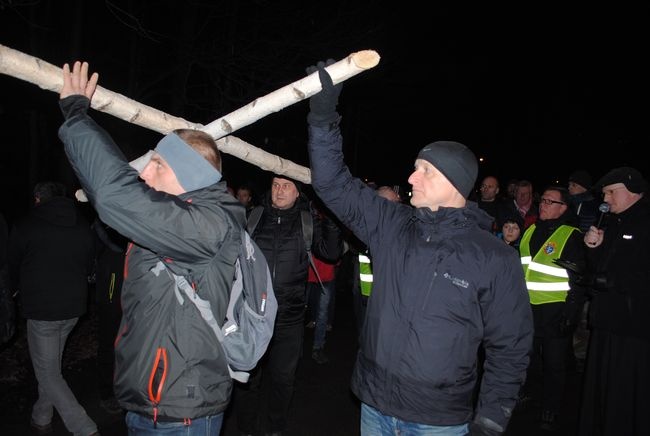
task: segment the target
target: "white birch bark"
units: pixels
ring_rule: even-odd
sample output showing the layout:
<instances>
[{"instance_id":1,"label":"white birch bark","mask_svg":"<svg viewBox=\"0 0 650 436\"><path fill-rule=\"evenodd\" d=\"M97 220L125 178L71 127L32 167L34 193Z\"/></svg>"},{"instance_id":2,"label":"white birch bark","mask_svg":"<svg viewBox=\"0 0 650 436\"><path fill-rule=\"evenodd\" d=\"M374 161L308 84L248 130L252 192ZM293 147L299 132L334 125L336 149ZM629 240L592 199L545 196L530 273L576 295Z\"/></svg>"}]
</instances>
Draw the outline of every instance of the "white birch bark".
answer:
<instances>
[{"instance_id":1,"label":"white birch bark","mask_svg":"<svg viewBox=\"0 0 650 436\"><path fill-rule=\"evenodd\" d=\"M316 72L264 96L205 126L176 117L128 98L122 95L98 86L91 103L93 108L134 124L165 134L180 128L186 128L204 130L215 139L220 150L266 170L285 175L306 183L311 183L310 170L289 160L276 156L233 136L227 136L237 129L251 124L269 114L310 97L322 89ZM63 85L61 68L57 67L42 60L0 44L0 73L33 83L43 89L59 93ZM354 53L326 68L335 84L343 81L377 65L380 59L378 54L370 49Z\"/></svg>"}]
</instances>

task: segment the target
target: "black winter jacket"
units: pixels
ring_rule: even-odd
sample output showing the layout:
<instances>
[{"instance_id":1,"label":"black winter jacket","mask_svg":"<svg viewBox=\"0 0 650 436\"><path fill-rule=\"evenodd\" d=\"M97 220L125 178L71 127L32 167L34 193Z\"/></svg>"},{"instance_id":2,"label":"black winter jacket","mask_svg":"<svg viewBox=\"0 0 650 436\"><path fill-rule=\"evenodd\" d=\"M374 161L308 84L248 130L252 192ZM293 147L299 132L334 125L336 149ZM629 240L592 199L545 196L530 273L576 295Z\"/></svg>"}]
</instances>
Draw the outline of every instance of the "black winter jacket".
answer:
<instances>
[{"instance_id":1,"label":"black winter jacket","mask_svg":"<svg viewBox=\"0 0 650 436\"><path fill-rule=\"evenodd\" d=\"M245 218L244 207L227 192L225 181L177 196L154 190L138 179L138 175L109 136L86 113L90 100L81 96L70 96L60 101L66 120L59 132L69 159L85 191L102 221L132 241L127 249L122 296L122 319L115 347L116 361L114 383L116 397L125 410L172 419L195 418L224 412L229 402L232 383L223 351L212 331L195 306L182 297L167 269L184 276L193 284L198 296L210 302L213 315L220 323L224 320Z\"/></svg>"},{"instance_id":2,"label":"black winter jacket","mask_svg":"<svg viewBox=\"0 0 650 436\"><path fill-rule=\"evenodd\" d=\"M603 243L598 248L587 248L587 258L590 271L603 278L606 285L598 287L590 304L589 315L590 328L606 331L621 336L637 338L650 341L650 329L647 321L650 308L650 199L644 197L622 213L609 215L607 217Z\"/></svg>"},{"instance_id":3,"label":"black winter jacket","mask_svg":"<svg viewBox=\"0 0 650 436\"><path fill-rule=\"evenodd\" d=\"M271 206L270 192L268 192L262 202L264 209L262 216L252 235L253 238L263 252L268 263L273 282L274 293L278 302L278 311L276 317L276 325L291 325L302 323L304 319L306 286L309 266L309 262L302 233L301 210L310 210L307 198L302 193L292 208L281 210ZM331 220L323 219L312 213L313 225L312 254L318 258L334 261L342 254L342 242L338 228Z\"/></svg>"},{"instance_id":4,"label":"black winter jacket","mask_svg":"<svg viewBox=\"0 0 650 436\"><path fill-rule=\"evenodd\" d=\"M533 330L530 306L518 253L489 233L491 218L471 201L465 208L442 208L435 213L427 208L415 208L385 200L360 180L352 177L343 161L341 136L338 128L309 127L309 148L313 187L329 209L367 245L373 255L373 287L360 340L360 347L352 379L352 390L361 400L387 415L413 422L441 426L467 424L473 417L473 395L477 381L477 353L481 343L485 350L485 361L475 418L501 433L506 428L528 365Z\"/></svg>"},{"instance_id":5,"label":"black winter jacket","mask_svg":"<svg viewBox=\"0 0 650 436\"><path fill-rule=\"evenodd\" d=\"M9 258L12 281L14 288L19 290L23 318L49 321L71 319L83 315L87 309L88 287L88 277L92 272L94 257L94 236L89 224L80 213L72 199L61 197L55 197L34 207L26 217L15 225L11 232L9 244Z\"/></svg>"}]
</instances>

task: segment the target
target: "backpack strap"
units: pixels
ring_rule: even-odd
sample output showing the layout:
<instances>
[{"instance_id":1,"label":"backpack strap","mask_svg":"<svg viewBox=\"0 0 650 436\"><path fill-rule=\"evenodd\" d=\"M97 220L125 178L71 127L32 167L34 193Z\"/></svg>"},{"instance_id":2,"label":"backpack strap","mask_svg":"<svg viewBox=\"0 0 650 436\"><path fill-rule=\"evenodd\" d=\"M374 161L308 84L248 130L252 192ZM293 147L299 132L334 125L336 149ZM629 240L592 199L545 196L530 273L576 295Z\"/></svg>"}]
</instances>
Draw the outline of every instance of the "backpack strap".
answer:
<instances>
[{"instance_id":1,"label":"backpack strap","mask_svg":"<svg viewBox=\"0 0 650 436\"><path fill-rule=\"evenodd\" d=\"M174 274L163 261L158 261L157 269L166 269L176 283L176 296L181 306L185 300L194 304L198 310L201 316L213 332L220 343L224 343L224 335L218 322L214 317L209 301L200 298L185 277ZM235 272L235 284L233 284L232 292L235 298L230 298L228 309L228 313L232 314L234 301L241 295L243 287L241 266L237 258ZM227 365L229 373L232 379L245 383L248 381L249 373L236 370ZM186 298L179 293L182 291Z\"/></svg>"},{"instance_id":2,"label":"backpack strap","mask_svg":"<svg viewBox=\"0 0 650 436\"><path fill-rule=\"evenodd\" d=\"M308 258L310 264L323 290L324 293L325 291L324 285L321 279L313 259L312 251L311 249L313 241L313 219L310 210L301 210L301 221L302 231L305 248Z\"/></svg>"},{"instance_id":3,"label":"backpack strap","mask_svg":"<svg viewBox=\"0 0 650 436\"><path fill-rule=\"evenodd\" d=\"M264 208L264 207L260 205L255 207L251 210L250 214L247 220L246 229L249 235L253 235L253 233L261 218Z\"/></svg>"}]
</instances>

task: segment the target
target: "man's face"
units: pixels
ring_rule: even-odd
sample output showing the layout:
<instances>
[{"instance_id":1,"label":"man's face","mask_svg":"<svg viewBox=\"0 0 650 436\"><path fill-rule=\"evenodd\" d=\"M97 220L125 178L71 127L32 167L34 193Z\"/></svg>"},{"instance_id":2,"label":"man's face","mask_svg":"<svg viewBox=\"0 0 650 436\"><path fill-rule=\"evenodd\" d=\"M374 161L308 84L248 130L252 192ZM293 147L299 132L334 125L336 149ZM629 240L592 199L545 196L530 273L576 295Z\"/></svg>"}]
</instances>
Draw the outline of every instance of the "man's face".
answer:
<instances>
[{"instance_id":1,"label":"man's face","mask_svg":"<svg viewBox=\"0 0 650 436\"><path fill-rule=\"evenodd\" d=\"M251 192L246 189L238 189L236 196L239 201L242 205L247 206L249 205L252 199Z\"/></svg>"},{"instance_id":2,"label":"man's face","mask_svg":"<svg viewBox=\"0 0 650 436\"><path fill-rule=\"evenodd\" d=\"M486 201L493 201L496 197L499 191L498 182L495 178L490 176L485 178L480 186L480 190L481 200Z\"/></svg>"},{"instance_id":3,"label":"man's face","mask_svg":"<svg viewBox=\"0 0 650 436\"><path fill-rule=\"evenodd\" d=\"M623 183L617 183L602 187L603 198L605 202L609 204L611 213L618 214L626 210L635 203L640 198L638 194L630 192Z\"/></svg>"},{"instance_id":4,"label":"man's face","mask_svg":"<svg viewBox=\"0 0 650 436\"><path fill-rule=\"evenodd\" d=\"M539 215L540 220L546 220L559 218L567 209L567 204L563 202L560 192L552 190L546 190L540 198Z\"/></svg>"},{"instance_id":5,"label":"man's face","mask_svg":"<svg viewBox=\"0 0 650 436\"><path fill-rule=\"evenodd\" d=\"M278 209L284 210L293 207L300 194L296 186L292 181L278 177L274 177L272 181L271 194L272 206Z\"/></svg>"},{"instance_id":6,"label":"man's face","mask_svg":"<svg viewBox=\"0 0 650 436\"><path fill-rule=\"evenodd\" d=\"M158 153L154 153L151 159L140 173L140 176L148 186L158 191L174 195L179 195L187 191L183 188L180 184L173 170L167 163Z\"/></svg>"},{"instance_id":7,"label":"man's face","mask_svg":"<svg viewBox=\"0 0 650 436\"><path fill-rule=\"evenodd\" d=\"M414 207L427 207L436 212L440 206L446 206L452 204L453 200L458 199L459 193L446 177L431 164L427 161L422 159L416 159L415 164L415 168L408 181L412 186L412 194L410 202Z\"/></svg>"},{"instance_id":8,"label":"man's face","mask_svg":"<svg viewBox=\"0 0 650 436\"><path fill-rule=\"evenodd\" d=\"M515 192L515 201L517 205L522 206L526 206L532 202L532 186L518 186Z\"/></svg>"}]
</instances>

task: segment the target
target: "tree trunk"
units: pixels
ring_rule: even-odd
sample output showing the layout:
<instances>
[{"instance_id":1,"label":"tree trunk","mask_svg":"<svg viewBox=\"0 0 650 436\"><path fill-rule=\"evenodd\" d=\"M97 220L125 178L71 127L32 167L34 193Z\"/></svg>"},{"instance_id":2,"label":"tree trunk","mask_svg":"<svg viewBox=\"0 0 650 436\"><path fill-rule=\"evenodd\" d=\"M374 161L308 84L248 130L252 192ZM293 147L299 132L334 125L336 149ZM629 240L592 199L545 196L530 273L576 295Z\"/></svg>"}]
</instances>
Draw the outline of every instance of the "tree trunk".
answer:
<instances>
[{"instance_id":1,"label":"tree trunk","mask_svg":"<svg viewBox=\"0 0 650 436\"><path fill-rule=\"evenodd\" d=\"M165 134L179 128L197 129L205 131L215 139L220 150L237 157L261 168L278 174L282 174L306 183L311 183L310 169L269 153L233 136L227 136L236 130L251 124L269 114L310 97L322 89L317 72L257 99L243 107L205 126L175 117L98 86L91 103L93 108L134 124ZM44 61L0 44L0 72L35 84L43 89L60 92L62 85L62 73L61 69ZM354 53L326 68L334 83L339 83L378 64L379 56L375 51L365 50Z\"/></svg>"}]
</instances>

